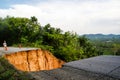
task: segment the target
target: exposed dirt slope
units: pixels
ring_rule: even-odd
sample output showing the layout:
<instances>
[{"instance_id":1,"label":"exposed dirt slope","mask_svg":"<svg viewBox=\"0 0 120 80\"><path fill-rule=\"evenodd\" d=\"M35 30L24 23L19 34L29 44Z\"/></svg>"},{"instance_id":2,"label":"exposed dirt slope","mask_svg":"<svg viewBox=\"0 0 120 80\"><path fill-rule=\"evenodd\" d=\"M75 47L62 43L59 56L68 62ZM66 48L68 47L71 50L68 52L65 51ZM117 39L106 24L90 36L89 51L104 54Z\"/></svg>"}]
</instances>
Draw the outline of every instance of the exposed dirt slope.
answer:
<instances>
[{"instance_id":1,"label":"exposed dirt slope","mask_svg":"<svg viewBox=\"0 0 120 80\"><path fill-rule=\"evenodd\" d=\"M5 54L5 55L4 57L13 65L19 70L24 71L36 71L45 70L49 70L59 68L63 65L61 64L64 64L64 61L60 60L53 56L50 52L45 50L37 49L38 50L34 50L22 51L9 54Z\"/></svg>"}]
</instances>

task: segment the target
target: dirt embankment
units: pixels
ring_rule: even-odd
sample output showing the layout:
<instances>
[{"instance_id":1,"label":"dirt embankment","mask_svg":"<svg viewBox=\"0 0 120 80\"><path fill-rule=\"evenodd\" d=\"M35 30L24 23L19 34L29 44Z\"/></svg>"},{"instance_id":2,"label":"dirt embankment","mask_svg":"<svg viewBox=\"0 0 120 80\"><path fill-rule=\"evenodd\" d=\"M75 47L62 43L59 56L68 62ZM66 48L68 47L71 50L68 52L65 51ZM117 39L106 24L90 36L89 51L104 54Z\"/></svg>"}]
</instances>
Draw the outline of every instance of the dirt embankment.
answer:
<instances>
[{"instance_id":1,"label":"dirt embankment","mask_svg":"<svg viewBox=\"0 0 120 80\"><path fill-rule=\"evenodd\" d=\"M5 54L5 55L4 57L13 65L19 70L26 71L36 71L45 70L49 70L59 68L65 63L64 61L60 60L53 56L50 52L45 50L37 49L38 50L34 50L22 51L9 54Z\"/></svg>"}]
</instances>

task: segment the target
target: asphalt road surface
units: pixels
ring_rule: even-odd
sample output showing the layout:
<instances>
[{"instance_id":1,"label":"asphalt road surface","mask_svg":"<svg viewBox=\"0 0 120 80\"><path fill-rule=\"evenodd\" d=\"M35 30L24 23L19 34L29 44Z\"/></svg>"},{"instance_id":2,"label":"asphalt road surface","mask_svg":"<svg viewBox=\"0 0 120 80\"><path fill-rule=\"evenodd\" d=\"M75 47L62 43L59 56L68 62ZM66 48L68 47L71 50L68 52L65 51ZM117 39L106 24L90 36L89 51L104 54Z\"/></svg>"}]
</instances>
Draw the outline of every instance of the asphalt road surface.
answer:
<instances>
[{"instance_id":1,"label":"asphalt road surface","mask_svg":"<svg viewBox=\"0 0 120 80\"><path fill-rule=\"evenodd\" d=\"M48 71L44 71L32 72L30 73L35 79L40 80L120 80L120 56L97 56L99 57L95 57L81 60L69 62L63 65L63 67L61 68Z\"/></svg>"},{"instance_id":2,"label":"asphalt road surface","mask_svg":"<svg viewBox=\"0 0 120 80\"><path fill-rule=\"evenodd\" d=\"M0 55L3 55L7 53L7 54L10 53L16 52L29 50L34 50L39 48L24 48L12 47L8 47L8 48L7 52L5 49L4 51L4 47L0 47Z\"/></svg>"}]
</instances>

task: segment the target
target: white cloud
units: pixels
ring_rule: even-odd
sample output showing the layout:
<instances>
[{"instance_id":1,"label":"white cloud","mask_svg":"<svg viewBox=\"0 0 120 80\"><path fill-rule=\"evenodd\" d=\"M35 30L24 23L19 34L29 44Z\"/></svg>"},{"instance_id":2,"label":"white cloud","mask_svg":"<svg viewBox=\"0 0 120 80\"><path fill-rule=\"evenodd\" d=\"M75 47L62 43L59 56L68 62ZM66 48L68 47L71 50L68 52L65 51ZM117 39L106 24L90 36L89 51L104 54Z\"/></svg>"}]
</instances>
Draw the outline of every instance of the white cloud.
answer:
<instances>
[{"instance_id":1,"label":"white cloud","mask_svg":"<svg viewBox=\"0 0 120 80\"><path fill-rule=\"evenodd\" d=\"M31 5L24 4L20 4L12 5L11 8L7 9L0 9L0 13L1 17L5 17L7 15L23 17L27 17L36 16L39 20L42 25L49 23L54 27L58 27L65 31L74 31L78 33L78 34L91 33L107 33L105 34L112 33L116 33L116 34L120 33L120 26L119 28L120 22L120 1L118 0L101 0L103 1L97 0L84 0L86 1L80 0L74 0L68 1L70 0L65 1L61 0L62 1L53 0L49 0L51 1L39 3ZM118 20L117 21L117 22L114 21Z\"/></svg>"}]
</instances>

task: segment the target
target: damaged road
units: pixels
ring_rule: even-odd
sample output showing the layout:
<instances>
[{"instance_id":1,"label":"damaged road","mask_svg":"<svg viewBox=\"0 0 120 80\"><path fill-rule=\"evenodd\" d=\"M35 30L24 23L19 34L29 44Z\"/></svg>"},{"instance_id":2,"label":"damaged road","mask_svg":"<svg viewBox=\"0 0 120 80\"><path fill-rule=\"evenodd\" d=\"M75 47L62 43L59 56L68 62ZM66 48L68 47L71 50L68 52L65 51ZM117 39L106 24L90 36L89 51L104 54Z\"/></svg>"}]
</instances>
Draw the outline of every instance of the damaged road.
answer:
<instances>
[{"instance_id":1,"label":"damaged road","mask_svg":"<svg viewBox=\"0 0 120 80\"><path fill-rule=\"evenodd\" d=\"M29 71L28 74L29 75L31 76L29 78L32 80L120 80L120 56L97 56L99 57L94 57L86 59L74 61L63 64L61 64L61 67L55 69L47 70L42 69L41 71ZM37 49L35 48L25 48L21 49L17 48L9 48L9 50L7 51L3 51L3 48L0 48L0 55L7 54L8 56L11 55L7 53L11 52L9 53L15 53L12 55L16 55L20 50L21 53L21 51L25 52L23 51L28 51L28 52L32 50L33 51ZM34 59L36 55L35 53L31 53L33 54L29 54L31 55L35 54L33 58L29 57L32 61L36 60L36 64L38 59ZM47 62L51 61L51 59L45 59ZM51 62L51 65L55 65L54 61L52 64ZM16 59L17 60L17 58L13 60L13 63ZM43 60L44 60L42 57L41 60ZM14 49L13 51L11 50ZM44 54L46 54L45 52ZM43 61L39 61L41 62ZM17 63L16 61L15 63ZM33 64L32 62L31 64ZM22 63L21 65L23 65ZM35 67L34 65L33 67ZM38 57L38 54L37 55ZM45 55L44 56L45 58ZM7 56L6 57L7 59ZM39 57L40 59L40 56Z\"/></svg>"}]
</instances>

